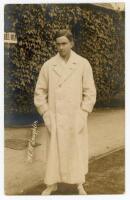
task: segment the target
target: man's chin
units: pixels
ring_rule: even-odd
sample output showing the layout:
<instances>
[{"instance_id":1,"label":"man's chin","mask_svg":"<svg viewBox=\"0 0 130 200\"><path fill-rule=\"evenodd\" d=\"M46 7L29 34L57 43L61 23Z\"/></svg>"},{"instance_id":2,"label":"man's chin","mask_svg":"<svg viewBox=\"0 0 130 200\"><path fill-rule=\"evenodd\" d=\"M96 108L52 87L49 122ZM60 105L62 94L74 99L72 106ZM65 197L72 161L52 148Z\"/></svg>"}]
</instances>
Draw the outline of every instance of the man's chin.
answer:
<instances>
[{"instance_id":1,"label":"man's chin","mask_svg":"<svg viewBox=\"0 0 130 200\"><path fill-rule=\"evenodd\" d=\"M64 53L60 53L62 52L59 53L61 57L65 57L67 55Z\"/></svg>"}]
</instances>

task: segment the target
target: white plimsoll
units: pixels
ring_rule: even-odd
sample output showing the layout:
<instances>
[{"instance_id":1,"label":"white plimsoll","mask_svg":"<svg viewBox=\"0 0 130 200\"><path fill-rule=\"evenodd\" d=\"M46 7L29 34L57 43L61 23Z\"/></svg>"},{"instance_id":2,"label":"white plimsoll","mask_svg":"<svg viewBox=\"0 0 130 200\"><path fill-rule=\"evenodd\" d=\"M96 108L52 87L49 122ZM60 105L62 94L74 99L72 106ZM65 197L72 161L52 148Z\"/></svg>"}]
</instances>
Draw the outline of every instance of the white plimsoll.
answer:
<instances>
[{"instance_id":1,"label":"white plimsoll","mask_svg":"<svg viewBox=\"0 0 130 200\"><path fill-rule=\"evenodd\" d=\"M77 188L78 190L79 195L87 195L87 193L84 189L82 184L79 184Z\"/></svg>"},{"instance_id":2,"label":"white plimsoll","mask_svg":"<svg viewBox=\"0 0 130 200\"><path fill-rule=\"evenodd\" d=\"M49 195L54 191L56 191L58 187L57 188L57 184L51 184L53 185L48 185L46 189L42 191L44 192L41 193L41 195Z\"/></svg>"}]
</instances>

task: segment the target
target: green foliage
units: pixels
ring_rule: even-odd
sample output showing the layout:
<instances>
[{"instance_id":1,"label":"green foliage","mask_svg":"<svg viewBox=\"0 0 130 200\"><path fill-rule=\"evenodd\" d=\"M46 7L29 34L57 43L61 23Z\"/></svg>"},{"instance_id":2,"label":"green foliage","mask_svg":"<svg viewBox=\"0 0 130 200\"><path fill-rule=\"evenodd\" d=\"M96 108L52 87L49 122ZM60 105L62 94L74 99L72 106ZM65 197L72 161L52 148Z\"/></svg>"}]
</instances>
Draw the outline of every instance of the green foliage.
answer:
<instances>
[{"instance_id":1,"label":"green foliage","mask_svg":"<svg viewBox=\"0 0 130 200\"><path fill-rule=\"evenodd\" d=\"M106 106L114 96L115 94L124 89L124 17L123 13L114 12L114 11L109 12L102 9L98 9L87 5L83 7L79 4L75 4L71 5L63 4L58 5L54 4L18 4L13 5L5 5L5 31L11 30L16 32L18 43L10 48L8 64L5 63L5 107L5 112L33 112L35 109L33 103L33 95L36 82L39 71L44 62L56 53L56 48L54 38L56 30L69 27L73 33L75 41L75 51L89 60L92 66L97 89L97 102L100 103L106 102Z\"/></svg>"}]
</instances>

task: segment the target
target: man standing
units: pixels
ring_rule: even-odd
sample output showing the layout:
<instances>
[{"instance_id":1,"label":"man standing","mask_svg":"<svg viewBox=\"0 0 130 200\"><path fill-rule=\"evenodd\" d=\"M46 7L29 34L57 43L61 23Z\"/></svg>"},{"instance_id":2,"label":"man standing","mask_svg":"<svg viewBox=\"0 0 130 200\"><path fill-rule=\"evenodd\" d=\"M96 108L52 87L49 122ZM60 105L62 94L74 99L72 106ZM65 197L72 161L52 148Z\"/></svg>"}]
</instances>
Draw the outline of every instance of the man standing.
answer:
<instances>
[{"instance_id":1,"label":"man standing","mask_svg":"<svg viewBox=\"0 0 130 200\"><path fill-rule=\"evenodd\" d=\"M85 182L85 176L88 171L88 142L87 119L88 113L92 112L92 110L96 100L96 91L91 67L88 61L84 58L75 53L72 49L73 45L73 38L72 33L68 30L60 30L56 35L56 42L58 53L53 57L46 62L41 69L36 86L34 97L34 102L37 109L39 113L43 116L46 128L47 128L49 136L49 146L46 164L46 169L44 179L44 183L48 186L42 193L42 195L47 195L52 193L50 192L57 190L57 183L77 184L79 194L86 194L82 184Z\"/></svg>"}]
</instances>

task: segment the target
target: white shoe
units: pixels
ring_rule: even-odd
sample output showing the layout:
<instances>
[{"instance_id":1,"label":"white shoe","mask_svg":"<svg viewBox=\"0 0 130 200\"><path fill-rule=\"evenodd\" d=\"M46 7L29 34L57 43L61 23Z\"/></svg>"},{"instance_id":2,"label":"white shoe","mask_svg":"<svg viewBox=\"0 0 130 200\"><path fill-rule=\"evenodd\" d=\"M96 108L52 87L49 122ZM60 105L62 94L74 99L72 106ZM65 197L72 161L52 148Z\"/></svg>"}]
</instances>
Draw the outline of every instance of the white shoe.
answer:
<instances>
[{"instance_id":1,"label":"white shoe","mask_svg":"<svg viewBox=\"0 0 130 200\"><path fill-rule=\"evenodd\" d=\"M48 187L44 190L43 191L41 194L42 195L50 195L52 192L57 190L57 184L53 184L53 185L46 186Z\"/></svg>"},{"instance_id":2,"label":"white shoe","mask_svg":"<svg viewBox=\"0 0 130 200\"><path fill-rule=\"evenodd\" d=\"M77 188L78 188L78 191L79 195L87 195L87 193L84 189L82 184L79 184Z\"/></svg>"}]
</instances>

